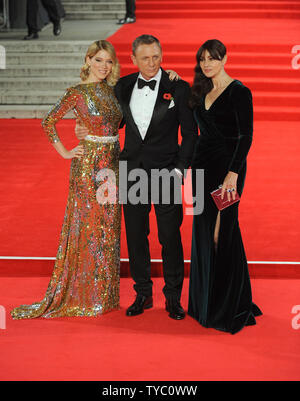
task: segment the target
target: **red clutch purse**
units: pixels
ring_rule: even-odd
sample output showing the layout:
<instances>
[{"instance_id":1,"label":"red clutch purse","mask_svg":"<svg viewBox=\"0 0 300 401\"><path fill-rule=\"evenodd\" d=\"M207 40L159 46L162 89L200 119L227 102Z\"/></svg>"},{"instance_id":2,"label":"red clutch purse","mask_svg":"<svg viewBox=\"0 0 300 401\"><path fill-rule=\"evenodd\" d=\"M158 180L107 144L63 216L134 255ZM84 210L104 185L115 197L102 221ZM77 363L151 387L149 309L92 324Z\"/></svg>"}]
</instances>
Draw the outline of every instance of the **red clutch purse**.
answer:
<instances>
[{"instance_id":1,"label":"red clutch purse","mask_svg":"<svg viewBox=\"0 0 300 401\"><path fill-rule=\"evenodd\" d=\"M224 197L222 200L221 197L222 187L220 187L212 192L211 191L211 195L216 205L219 210L222 210L226 208L239 201L241 199L240 198L237 192L235 190L235 200L232 199L232 196L230 201L228 201L227 194L225 191Z\"/></svg>"}]
</instances>

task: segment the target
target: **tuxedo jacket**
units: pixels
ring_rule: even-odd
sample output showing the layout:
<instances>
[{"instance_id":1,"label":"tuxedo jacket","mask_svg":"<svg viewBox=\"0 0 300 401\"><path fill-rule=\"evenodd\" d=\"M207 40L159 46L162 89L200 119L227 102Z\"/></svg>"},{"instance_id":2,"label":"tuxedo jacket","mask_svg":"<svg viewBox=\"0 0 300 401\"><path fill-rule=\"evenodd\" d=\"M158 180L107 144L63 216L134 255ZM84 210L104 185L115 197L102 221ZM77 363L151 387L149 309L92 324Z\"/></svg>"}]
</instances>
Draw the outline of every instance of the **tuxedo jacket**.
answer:
<instances>
[{"instance_id":1,"label":"tuxedo jacket","mask_svg":"<svg viewBox=\"0 0 300 401\"><path fill-rule=\"evenodd\" d=\"M134 121L130 107L130 102L133 90L138 77L139 73L135 73L124 77L120 79L115 88L115 94L122 108L123 114L123 120L122 125L126 124L125 133L125 142L124 147L120 155L120 160L127 160L129 171L135 168L144 168L147 172L151 169L173 168L177 168L183 173L190 166L194 149L198 134L198 129L191 110L188 104L190 96L190 87L188 83L182 80L176 81L170 81L169 76L163 69L157 98L149 128L143 140L138 128ZM182 140L180 146L179 143L179 127L180 125Z\"/></svg>"}]
</instances>

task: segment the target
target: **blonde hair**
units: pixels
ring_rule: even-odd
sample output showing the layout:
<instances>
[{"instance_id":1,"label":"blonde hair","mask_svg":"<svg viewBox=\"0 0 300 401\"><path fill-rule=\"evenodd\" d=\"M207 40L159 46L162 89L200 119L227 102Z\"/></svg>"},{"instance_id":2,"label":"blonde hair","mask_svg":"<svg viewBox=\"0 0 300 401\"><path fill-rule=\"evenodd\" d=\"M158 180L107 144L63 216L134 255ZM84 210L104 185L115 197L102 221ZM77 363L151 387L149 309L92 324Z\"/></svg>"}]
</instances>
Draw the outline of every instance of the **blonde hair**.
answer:
<instances>
[{"instance_id":1,"label":"blonde hair","mask_svg":"<svg viewBox=\"0 0 300 401\"><path fill-rule=\"evenodd\" d=\"M89 47L85 56L85 63L81 69L80 78L84 81L88 79L90 72L90 67L87 63L87 57L92 58L101 50L108 52L112 59L113 64L111 73L107 76L106 80L109 85L115 86L118 81L120 77L120 65L116 55L115 49L111 43L105 40L100 40L92 43Z\"/></svg>"}]
</instances>

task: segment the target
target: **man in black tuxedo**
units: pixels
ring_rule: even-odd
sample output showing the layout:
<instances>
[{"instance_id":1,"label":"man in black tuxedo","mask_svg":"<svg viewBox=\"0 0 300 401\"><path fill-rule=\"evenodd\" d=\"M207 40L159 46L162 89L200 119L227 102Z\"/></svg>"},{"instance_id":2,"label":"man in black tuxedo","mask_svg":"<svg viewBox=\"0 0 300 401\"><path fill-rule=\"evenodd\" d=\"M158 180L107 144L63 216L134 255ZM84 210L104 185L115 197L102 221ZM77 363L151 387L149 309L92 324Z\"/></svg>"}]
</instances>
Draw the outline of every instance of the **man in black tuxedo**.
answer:
<instances>
[{"instance_id":1,"label":"man in black tuxedo","mask_svg":"<svg viewBox=\"0 0 300 401\"><path fill-rule=\"evenodd\" d=\"M190 94L190 87L184 80L170 81L168 74L161 69L162 51L159 41L151 35L142 35L134 41L132 61L138 67L140 72L129 75L120 79L115 88L115 92L122 109L126 126L124 147L119 159L127 162L128 173L137 168L145 169L150 180L151 169L166 169L173 172L175 168L178 176L171 186L171 193L174 185L181 186L183 171L190 166L193 151L198 131L192 112L188 105ZM184 261L180 230L183 217L183 211L182 204L175 204L172 194L169 204L163 204L161 200L162 188L159 189L160 201L154 205L158 227L158 233L159 241L162 246L163 269L165 284L163 291L166 298L166 308L171 318L178 319L183 319L185 315L184 311L180 304L180 300L184 276ZM152 283L150 273L150 257L148 237L149 231L149 215L151 208L151 185L149 185L149 200L147 204L132 204L129 199L128 203L123 205L131 273L135 283L134 288L137 293L136 301L127 309L127 316L133 316L139 314L153 305L152 294ZM178 146L178 131L181 126L182 144ZM129 182L128 187L133 186L135 182Z\"/></svg>"},{"instance_id":2,"label":"man in black tuxedo","mask_svg":"<svg viewBox=\"0 0 300 401\"><path fill-rule=\"evenodd\" d=\"M133 42L132 62L139 68L139 72L121 78L115 88L115 93L122 108L123 114L123 124L126 124L125 133L125 144L120 156L120 161L127 162L126 170L128 193L139 180L139 176L135 182L128 179L131 172L141 168L148 178L147 202L133 203L129 195L127 203L123 202L123 206L131 275L135 283L134 288L137 294L135 302L126 310L127 316L134 316L142 313L153 306L151 273L150 272L150 255L148 238L149 232L149 215L153 201L157 220L159 241L162 246L163 269L165 284L163 290L166 300L166 308L171 318L178 320L185 318L185 312L180 304L180 300L184 276L184 261L180 230L183 218L183 204L174 200L174 191L181 188L184 172L190 165L198 131L192 112L188 105L190 94L190 85L183 80L171 81L168 74L161 68L162 52L160 41L151 35L142 35ZM161 181L155 204L152 197L153 182L150 175L155 169L173 172L175 177L170 186L170 200L167 204L163 198L163 185ZM79 139L83 139L86 134L85 130L76 125L76 134ZM182 141L180 147L178 143L178 135L179 125L181 129Z\"/></svg>"}]
</instances>

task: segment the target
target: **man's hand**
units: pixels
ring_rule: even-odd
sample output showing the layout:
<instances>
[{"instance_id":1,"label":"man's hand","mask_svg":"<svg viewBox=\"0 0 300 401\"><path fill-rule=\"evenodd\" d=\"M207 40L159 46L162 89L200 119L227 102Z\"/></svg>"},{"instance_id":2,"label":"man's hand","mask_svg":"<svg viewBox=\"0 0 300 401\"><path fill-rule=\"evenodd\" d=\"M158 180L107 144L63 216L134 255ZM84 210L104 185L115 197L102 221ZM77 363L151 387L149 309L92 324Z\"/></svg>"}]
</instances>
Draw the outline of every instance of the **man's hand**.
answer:
<instances>
[{"instance_id":1,"label":"man's hand","mask_svg":"<svg viewBox=\"0 0 300 401\"><path fill-rule=\"evenodd\" d=\"M83 140L89 133L88 129L83 125L82 125L80 120L78 119L76 119L75 133L77 138L80 140Z\"/></svg>"}]
</instances>

